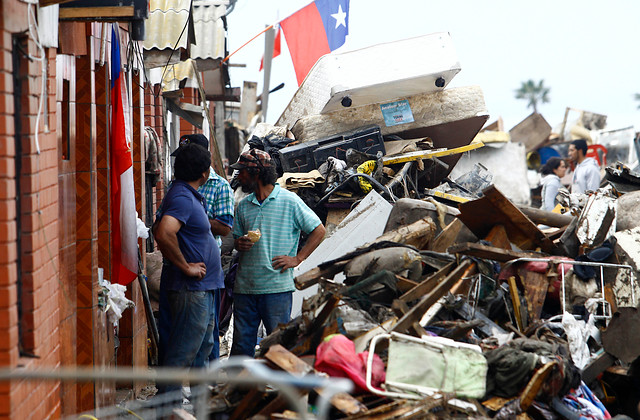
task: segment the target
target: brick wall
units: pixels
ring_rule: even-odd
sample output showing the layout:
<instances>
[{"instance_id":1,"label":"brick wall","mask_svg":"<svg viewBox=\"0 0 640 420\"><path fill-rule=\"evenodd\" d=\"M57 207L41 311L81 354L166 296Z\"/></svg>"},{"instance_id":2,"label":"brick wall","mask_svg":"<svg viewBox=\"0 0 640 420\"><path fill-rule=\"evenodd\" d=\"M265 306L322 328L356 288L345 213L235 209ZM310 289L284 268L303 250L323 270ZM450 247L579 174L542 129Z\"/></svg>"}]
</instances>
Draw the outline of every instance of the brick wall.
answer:
<instances>
[{"instance_id":1,"label":"brick wall","mask_svg":"<svg viewBox=\"0 0 640 420\"><path fill-rule=\"evenodd\" d=\"M55 118L44 114L36 128L36 116L41 93L42 72L41 61L20 59L16 69L13 64L13 34L27 29L27 4L15 1L2 1L0 32L0 334L0 362L2 366L35 368L58 367L60 363L60 315L59 300L60 282L67 280L60 276L58 202L58 155ZM40 419L60 416L60 382L14 381L0 384L0 418ZM55 103L55 51L46 51L48 104ZM22 36L22 48L32 56L41 57L42 53L31 40ZM40 151L38 155L34 134L37 129ZM14 73L21 76L14 84ZM21 249L18 249L18 234L21 239ZM18 311L18 301L22 310L22 317ZM13 102L18 95L21 100Z\"/></svg>"}]
</instances>

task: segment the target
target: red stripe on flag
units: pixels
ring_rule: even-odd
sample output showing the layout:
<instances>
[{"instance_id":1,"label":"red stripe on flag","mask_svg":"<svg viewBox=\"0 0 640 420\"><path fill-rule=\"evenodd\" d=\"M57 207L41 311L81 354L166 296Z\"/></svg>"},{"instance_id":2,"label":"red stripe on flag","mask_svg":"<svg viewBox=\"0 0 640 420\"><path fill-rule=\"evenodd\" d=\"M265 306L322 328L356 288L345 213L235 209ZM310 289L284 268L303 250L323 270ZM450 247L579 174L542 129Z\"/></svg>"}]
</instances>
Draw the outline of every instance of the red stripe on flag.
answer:
<instances>
[{"instance_id":1,"label":"red stripe on flag","mask_svg":"<svg viewBox=\"0 0 640 420\"><path fill-rule=\"evenodd\" d=\"M314 2L282 21L280 24L284 33L293 63L298 84L300 85L317 60L323 55L328 54L330 50L324 26L322 22L321 16Z\"/></svg>"},{"instance_id":2,"label":"red stripe on flag","mask_svg":"<svg viewBox=\"0 0 640 420\"><path fill-rule=\"evenodd\" d=\"M111 195L111 255L112 259L111 274L111 282L126 285L133 281L137 276L137 234L134 238L131 231L131 218L135 228L135 202L130 198L132 179L132 159L131 150L126 138L126 133L123 104L120 69L118 59L117 68L112 74L113 81L111 91L112 114L110 146L110 173ZM112 57L120 54L117 36L112 36ZM134 245L136 249L136 256L131 255ZM127 175L131 177L131 180L127 179ZM136 242L131 244L132 239ZM136 265L134 267L134 257Z\"/></svg>"}]
</instances>

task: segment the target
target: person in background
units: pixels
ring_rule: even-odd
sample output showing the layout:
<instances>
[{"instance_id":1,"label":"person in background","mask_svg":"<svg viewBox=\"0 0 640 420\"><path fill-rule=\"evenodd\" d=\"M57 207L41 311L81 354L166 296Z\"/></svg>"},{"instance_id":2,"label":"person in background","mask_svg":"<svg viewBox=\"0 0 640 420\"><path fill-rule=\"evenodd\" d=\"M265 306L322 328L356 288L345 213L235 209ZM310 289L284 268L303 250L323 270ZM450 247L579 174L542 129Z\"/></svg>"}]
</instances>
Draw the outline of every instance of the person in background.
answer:
<instances>
[{"instance_id":1,"label":"person in background","mask_svg":"<svg viewBox=\"0 0 640 420\"><path fill-rule=\"evenodd\" d=\"M238 161L229 167L239 170L238 179L244 191L252 192L238 203L233 230L234 244L240 255L234 289L234 328L231 355L245 355L253 357L260 321L264 324L267 334L271 333L280 323L289 323L292 304L292 293L295 289L293 278L293 269L309 256L324 238L325 229L317 215L295 194L282 188L276 183L277 175L273 161L268 153L254 148L241 154ZM299 239L301 231L308 235L306 244L298 251Z\"/></svg>"},{"instance_id":2,"label":"person in background","mask_svg":"<svg viewBox=\"0 0 640 420\"><path fill-rule=\"evenodd\" d=\"M213 346L214 308L213 290L223 288L223 274L220 261L220 251L211 232L211 226L205 210L203 196L196 190L208 180L211 162L210 153L198 144L186 144L175 158L174 173L175 177L160 207L153 229L153 234L164 259L159 295L166 297L160 299L160 320L159 330L165 335L161 339L161 365L168 367L204 367ZM167 392L181 389L181 384L160 386L159 392Z\"/></svg>"},{"instance_id":3,"label":"person in background","mask_svg":"<svg viewBox=\"0 0 640 420\"><path fill-rule=\"evenodd\" d=\"M216 173L211 166L208 178L202 186L198 188L198 192L204 197L205 206L211 227L211 231L216 241L219 248L222 246L222 238L226 236L230 233L233 226L234 214L234 194L227 180ZM219 333L219 314L221 295L221 288L214 290L214 328L213 335L214 345L208 360L213 360L219 358L219 350L220 346ZM197 144L209 151L209 140L202 134L190 134L181 136L180 141L180 147L171 153L173 157L180 152L180 148L185 145L190 143Z\"/></svg>"},{"instance_id":4,"label":"person in background","mask_svg":"<svg viewBox=\"0 0 640 420\"><path fill-rule=\"evenodd\" d=\"M587 191L594 191L598 189L601 181L600 168L597 162L592 157L586 157L587 149L587 142L583 139L579 139L573 141L569 147L568 152L569 159L574 162L575 166L572 182L571 193L583 194Z\"/></svg>"},{"instance_id":5,"label":"person in background","mask_svg":"<svg viewBox=\"0 0 640 420\"><path fill-rule=\"evenodd\" d=\"M542 204L541 209L551 211L556 207L555 198L560 188L562 188L561 178L565 176L567 168L564 160L558 157L551 157L541 169L542 179L542 192L541 190Z\"/></svg>"}]
</instances>

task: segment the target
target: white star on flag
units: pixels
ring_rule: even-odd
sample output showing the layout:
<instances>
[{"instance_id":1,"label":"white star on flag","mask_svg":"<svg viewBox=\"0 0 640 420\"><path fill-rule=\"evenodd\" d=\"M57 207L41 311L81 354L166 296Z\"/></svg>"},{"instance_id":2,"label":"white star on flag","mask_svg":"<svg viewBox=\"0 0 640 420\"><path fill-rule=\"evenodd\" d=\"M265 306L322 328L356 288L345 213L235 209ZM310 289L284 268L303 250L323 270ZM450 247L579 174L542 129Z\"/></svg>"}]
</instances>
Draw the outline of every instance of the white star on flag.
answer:
<instances>
[{"instance_id":1,"label":"white star on flag","mask_svg":"<svg viewBox=\"0 0 640 420\"><path fill-rule=\"evenodd\" d=\"M347 14L343 11L341 5L339 5L339 9L337 13L331 15L335 20L336 18L336 25L334 29L336 29L340 26L343 25L346 29L346 18Z\"/></svg>"}]
</instances>

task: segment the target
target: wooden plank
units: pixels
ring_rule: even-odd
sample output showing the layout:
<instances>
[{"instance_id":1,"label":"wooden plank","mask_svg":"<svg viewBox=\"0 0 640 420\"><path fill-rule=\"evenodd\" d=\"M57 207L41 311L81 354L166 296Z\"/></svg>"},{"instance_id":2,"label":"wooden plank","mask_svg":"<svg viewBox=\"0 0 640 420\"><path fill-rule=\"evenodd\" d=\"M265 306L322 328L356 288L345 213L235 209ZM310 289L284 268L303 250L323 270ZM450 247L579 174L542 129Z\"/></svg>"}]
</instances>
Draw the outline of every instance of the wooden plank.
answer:
<instances>
[{"instance_id":1,"label":"wooden plank","mask_svg":"<svg viewBox=\"0 0 640 420\"><path fill-rule=\"evenodd\" d=\"M447 293L452 286L456 283L471 264L471 261L466 260L461 263L445 278L433 289L427 295L423 296L417 304L411 308L409 312L404 315L392 329L392 331L401 332L407 332L414 322L419 321L426 310L428 310L433 304L437 302L440 297Z\"/></svg>"},{"instance_id":2,"label":"wooden plank","mask_svg":"<svg viewBox=\"0 0 640 420\"><path fill-rule=\"evenodd\" d=\"M398 317L402 317L409 313L410 309L407 304L397 299L392 303L392 308ZM421 337L428 334L424 328L420 324L419 320L414 320L409 327L413 335L417 337Z\"/></svg>"},{"instance_id":3,"label":"wooden plank","mask_svg":"<svg viewBox=\"0 0 640 420\"><path fill-rule=\"evenodd\" d=\"M396 285L398 289L399 290L404 293L410 290L418 285L418 282L414 281L398 275L397 274L395 275L396 279Z\"/></svg>"},{"instance_id":4,"label":"wooden plank","mask_svg":"<svg viewBox=\"0 0 640 420\"><path fill-rule=\"evenodd\" d=\"M495 225L490 231L485 238L485 240L491 243L491 246L508 250L512 249L506 230L503 225Z\"/></svg>"},{"instance_id":5,"label":"wooden plank","mask_svg":"<svg viewBox=\"0 0 640 420\"><path fill-rule=\"evenodd\" d=\"M519 268L518 273L525 290L525 297L527 304L529 318L529 322L539 320L546 297L549 285L549 281L545 273L532 272L524 268Z\"/></svg>"},{"instance_id":6,"label":"wooden plank","mask_svg":"<svg viewBox=\"0 0 640 420\"><path fill-rule=\"evenodd\" d=\"M547 363L537 370L527 384L520 397L520 405L523 411L525 411L530 407L543 384L544 384L547 378L554 368L559 363L556 361L552 361Z\"/></svg>"},{"instance_id":7,"label":"wooden plank","mask_svg":"<svg viewBox=\"0 0 640 420\"><path fill-rule=\"evenodd\" d=\"M244 396L239 405L235 409L229 418L229 420L236 420L245 419L249 417L254 411L256 407L257 403L263 400L267 395L266 391L259 389L253 388Z\"/></svg>"},{"instance_id":8,"label":"wooden plank","mask_svg":"<svg viewBox=\"0 0 640 420\"><path fill-rule=\"evenodd\" d=\"M134 6L110 6L108 7L61 7L59 10L59 19L90 19L126 17L134 17Z\"/></svg>"},{"instance_id":9,"label":"wooden plank","mask_svg":"<svg viewBox=\"0 0 640 420\"><path fill-rule=\"evenodd\" d=\"M459 208L461 212L458 216L471 231L479 238L484 238L496 224L503 225L511 242L523 250L539 248L548 253L553 249L553 243L543 234L531 220L526 217L519 209L492 185L483 191L484 196L479 199L460 204Z\"/></svg>"},{"instance_id":10,"label":"wooden plank","mask_svg":"<svg viewBox=\"0 0 640 420\"><path fill-rule=\"evenodd\" d=\"M525 206L517 206L528 218L535 223L559 228L564 227L570 224L574 217L569 214L561 214Z\"/></svg>"},{"instance_id":11,"label":"wooden plank","mask_svg":"<svg viewBox=\"0 0 640 420\"><path fill-rule=\"evenodd\" d=\"M519 258L541 258L542 256L536 253L520 252L489 246L478 243L472 243L464 243L452 246L446 251L452 254L460 254L465 255L502 262L507 262Z\"/></svg>"},{"instance_id":12,"label":"wooden plank","mask_svg":"<svg viewBox=\"0 0 640 420\"><path fill-rule=\"evenodd\" d=\"M520 307L520 301L517 287L515 278L516 277L512 276L508 278L508 282L512 303L514 310L514 315L516 319L517 328L521 332L524 328Z\"/></svg>"},{"instance_id":13,"label":"wooden plank","mask_svg":"<svg viewBox=\"0 0 640 420\"><path fill-rule=\"evenodd\" d=\"M298 290L303 290L316 284L321 277L327 278L331 278L343 270L346 265L350 260L342 261L325 268L316 267L294 278L294 284Z\"/></svg>"},{"instance_id":14,"label":"wooden plank","mask_svg":"<svg viewBox=\"0 0 640 420\"><path fill-rule=\"evenodd\" d=\"M429 241L434 237L436 231L436 227L433 221L430 217L425 217L409 225L401 226L398 228L383 234L374 240L371 244L380 242L389 241L413 246L419 249L424 249Z\"/></svg>"},{"instance_id":15,"label":"wooden plank","mask_svg":"<svg viewBox=\"0 0 640 420\"><path fill-rule=\"evenodd\" d=\"M589 363L582 371L581 375L583 380L585 384L589 384L593 381L603 372L615 363L619 359L606 352L604 352L594 360Z\"/></svg>"},{"instance_id":16,"label":"wooden plank","mask_svg":"<svg viewBox=\"0 0 640 420\"><path fill-rule=\"evenodd\" d=\"M460 219L456 218L443 229L443 230L435 239L431 247L431 250L437 252L446 252L447 248L455 244L456 239L464 226L463 222Z\"/></svg>"},{"instance_id":17,"label":"wooden plank","mask_svg":"<svg viewBox=\"0 0 640 420\"><path fill-rule=\"evenodd\" d=\"M444 148L411 152L400 155L388 156L383 158L383 163L385 166L417 160L430 159L458 154L483 147L484 147L484 143L480 142L475 142L467 145L449 149Z\"/></svg>"},{"instance_id":18,"label":"wooden plank","mask_svg":"<svg viewBox=\"0 0 640 420\"><path fill-rule=\"evenodd\" d=\"M300 376L308 373L315 372L313 368L289 351L280 345L273 345L264 357L279 368L296 376ZM365 406L350 395L345 393L340 393L333 396L331 400L331 404L345 415L353 415L368 410ZM324 393L322 389L317 388L313 390L321 395Z\"/></svg>"},{"instance_id":19,"label":"wooden plank","mask_svg":"<svg viewBox=\"0 0 640 420\"><path fill-rule=\"evenodd\" d=\"M456 263L451 262L441 269L434 273L428 277L423 281L410 290L399 297L399 301L400 300L406 303L413 301L418 299L434 288L437 283L451 272L455 264Z\"/></svg>"},{"instance_id":20,"label":"wooden plank","mask_svg":"<svg viewBox=\"0 0 640 420\"><path fill-rule=\"evenodd\" d=\"M277 344L270 347L264 357L279 368L296 376L303 376L315 370L312 367L290 352L281 345Z\"/></svg>"}]
</instances>

